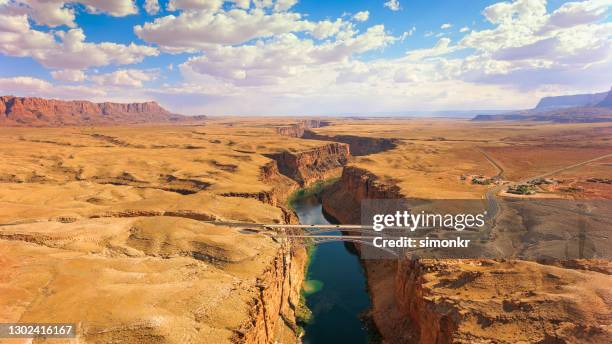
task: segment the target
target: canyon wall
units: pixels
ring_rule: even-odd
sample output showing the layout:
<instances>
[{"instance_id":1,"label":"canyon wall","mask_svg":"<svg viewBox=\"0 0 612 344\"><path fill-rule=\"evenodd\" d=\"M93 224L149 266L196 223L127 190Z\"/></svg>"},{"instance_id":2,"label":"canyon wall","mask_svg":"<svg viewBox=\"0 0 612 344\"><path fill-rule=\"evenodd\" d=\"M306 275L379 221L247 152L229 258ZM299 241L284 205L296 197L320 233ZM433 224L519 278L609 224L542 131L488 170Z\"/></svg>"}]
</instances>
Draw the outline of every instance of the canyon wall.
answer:
<instances>
[{"instance_id":1,"label":"canyon wall","mask_svg":"<svg viewBox=\"0 0 612 344\"><path fill-rule=\"evenodd\" d=\"M331 143L305 151L293 152L286 151L268 156L277 162L279 172L297 182L301 187L308 186L317 181L323 180L339 174L343 166L347 163L350 156L350 150L348 144L338 143Z\"/></svg>"},{"instance_id":2,"label":"canyon wall","mask_svg":"<svg viewBox=\"0 0 612 344\"><path fill-rule=\"evenodd\" d=\"M86 101L68 101L30 97L1 96L0 101L0 126L62 126L104 124L158 123L197 120L202 120L204 116L191 117L172 114L155 102L133 103L113 103L109 102L97 103Z\"/></svg>"},{"instance_id":3,"label":"canyon wall","mask_svg":"<svg viewBox=\"0 0 612 344\"><path fill-rule=\"evenodd\" d=\"M298 123L285 126L276 127L276 131L279 135L292 137L297 138L301 138L304 134L305 130L312 128L317 128L329 125L329 122L325 121L318 120L312 119L314 120L303 120L298 122Z\"/></svg>"},{"instance_id":4,"label":"canyon wall","mask_svg":"<svg viewBox=\"0 0 612 344\"><path fill-rule=\"evenodd\" d=\"M323 192L323 197L322 202L324 211L342 223L351 224L357 224L361 222L360 214L361 200L366 199L392 199L403 198L402 194L397 186L389 185L383 183L373 174L363 169L353 166L346 166L343 171L339 181Z\"/></svg>"},{"instance_id":5,"label":"canyon wall","mask_svg":"<svg viewBox=\"0 0 612 344\"><path fill-rule=\"evenodd\" d=\"M339 142L348 144L350 146L351 154L354 156L361 156L383 152L395 148L398 142L398 139L365 137L349 135L341 135L329 136L318 134L310 130L306 130L301 137L307 139L313 139L317 140Z\"/></svg>"},{"instance_id":6,"label":"canyon wall","mask_svg":"<svg viewBox=\"0 0 612 344\"><path fill-rule=\"evenodd\" d=\"M606 301L608 274L590 271L566 269L560 267L525 261L473 259L413 259L405 257L395 260L362 259L372 300L371 316L379 332L386 343L513 343L517 342L542 343L599 343L609 338L609 306ZM383 184L373 173L348 165L337 183L322 193L323 210L342 223L360 224L360 202L364 199L404 198L397 187Z\"/></svg>"},{"instance_id":7,"label":"canyon wall","mask_svg":"<svg viewBox=\"0 0 612 344\"><path fill-rule=\"evenodd\" d=\"M262 344L278 342L296 342L299 335L299 330L296 317L296 310L299 306L301 289L305 271L307 258L306 250L301 244L285 241L282 245L272 263L255 282L260 294L249 303L250 320L237 329L232 340L233 342L249 344Z\"/></svg>"}]
</instances>

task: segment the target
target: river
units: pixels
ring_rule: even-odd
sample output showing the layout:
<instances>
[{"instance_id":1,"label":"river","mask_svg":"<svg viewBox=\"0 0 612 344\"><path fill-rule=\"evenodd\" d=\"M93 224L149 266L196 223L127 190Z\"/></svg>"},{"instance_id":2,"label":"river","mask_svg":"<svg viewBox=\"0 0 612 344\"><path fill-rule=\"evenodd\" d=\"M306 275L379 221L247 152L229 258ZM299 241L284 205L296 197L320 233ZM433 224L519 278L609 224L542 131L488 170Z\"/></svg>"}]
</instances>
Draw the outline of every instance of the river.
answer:
<instances>
[{"instance_id":1,"label":"river","mask_svg":"<svg viewBox=\"0 0 612 344\"><path fill-rule=\"evenodd\" d=\"M312 318L310 322L304 325L305 334L302 341L307 344L334 343L369 343L372 335L368 329L367 322L363 321L364 315L370 307L370 298L367 292L365 274L357 256L349 251L343 242L333 242L318 245L311 251L310 262L303 291L306 299L306 304L312 312ZM293 205L301 224L329 224L330 222L324 217L321 204L316 197L308 197L296 201ZM335 235L342 235L339 231Z\"/></svg>"}]
</instances>

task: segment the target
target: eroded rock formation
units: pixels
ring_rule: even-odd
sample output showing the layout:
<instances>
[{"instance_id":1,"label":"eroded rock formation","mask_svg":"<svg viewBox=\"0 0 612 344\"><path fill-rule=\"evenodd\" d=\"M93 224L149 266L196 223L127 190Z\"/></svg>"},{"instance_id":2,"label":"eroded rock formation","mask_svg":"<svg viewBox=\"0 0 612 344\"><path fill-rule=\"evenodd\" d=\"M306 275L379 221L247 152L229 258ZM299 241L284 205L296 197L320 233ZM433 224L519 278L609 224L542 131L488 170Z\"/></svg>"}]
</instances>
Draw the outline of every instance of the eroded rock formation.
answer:
<instances>
[{"instance_id":1,"label":"eroded rock formation","mask_svg":"<svg viewBox=\"0 0 612 344\"><path fill-rule=\"evenodd\" d=\"M577 270L533 262L517 261L431 259L417 260L406 257L398 260L362 260L372 301L371 315L385 343L514 343L518 342L541 343L600 343L610 337L609 320L609 304L610 292L605 286L610 282L609 270L609 262L604 262L605 268ZM361 168L347 166L337 183L323 193L323 210L342 223L360 223L360 202L364 199L392 199L404 197L396 186L385 184L375 175Z\"/></svg>"},{"instance_id":2,"label":"eroded rock formation","mask_svg":"<svg viewBox=\"0 0 612 344\"><path fill-rule=\"evenodd\" d=\"M152 123L172 122L190 120L202 120L202 116L192 118L171 113L153 101L141 103L113 103L109 102L97 103L86 101L68 101L30 97L1 96L0 101L0 125L9 126L66 126L100 124L119 124Z\"/></svg>"},{"instance_id":3,"label":"eroded rock formation","mask_svg":"<svg viewBox=\"0 0 612 344\"><path fill-rule=\"evenodd\" d=\"M329 136L318 134L310 130L306 130L303 135L302 138L345 143L349 145L352 156L362 156L382 152L396 147L398 139L378 138L358 136L348 135L341 135Z\"/></svg>"},{"instance_id":4,"label":"eroded rock formation","mask_svg":"<svg viewBox=\"0 0 612 344\"><path fill-rule=\"evenodd\" d=\"M304 135L305 130L312 128L317 128L329 125L329 122L318 120L302 120L295 124L288 125L286 126L282 126L276 127L276 131L278 135L293 137L298 138Z\"/></svg>"},{"instance_id":5,"label":"eroded rock formation","mask_svg":"<svg viewBox=\"0 0 612 344\"><path fill-rule=\"evenodd\" d=\"M277 162L280 173L296 181L302 186L307 186L317 181L329 178L340 173L341 169L347 162L350 156L349 145L341 143L330 143L325 145L308 150L297 152L290 152L288 151L268 156Z\"/></svg>"}]
</instances>

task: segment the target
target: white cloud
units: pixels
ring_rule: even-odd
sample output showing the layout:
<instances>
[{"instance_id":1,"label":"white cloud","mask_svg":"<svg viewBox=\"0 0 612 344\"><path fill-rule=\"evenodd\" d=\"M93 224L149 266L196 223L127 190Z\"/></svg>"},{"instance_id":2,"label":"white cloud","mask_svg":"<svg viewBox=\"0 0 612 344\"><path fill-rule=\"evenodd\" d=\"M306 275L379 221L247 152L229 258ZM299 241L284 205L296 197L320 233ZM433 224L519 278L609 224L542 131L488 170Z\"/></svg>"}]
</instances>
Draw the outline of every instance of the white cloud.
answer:
<instances>
[{"instance_id":1,"label":"white cloud","mask_svg":"<svg viewBox=\"0 0 612 344\"><path fill-rule=\"evenodd\" d=\"M407 38L413 35L416 31L416 27L414 25L410 30L403 33L400 37L400 41L404 41Z\"/></svg>"},{"instance_id":2,"label":"white cloud","mask_svg":"<svg viewBox=\"0 0 612 344\"><path fill-rule=\"evenodd\" d=\"M158 54L157 48L133 44L126 45L107 42L99 43L91 43L85 42L85 36L82 29L77 28L66 31L45 32L32 29L29 24L26 15L6 15L0 14L0 52L6 55L23 57L30 56L46 67L62 69L75 69L79 70L91 67L112 64L130 64L142 61L147 56L154 56Z\"/></svg>"},{"instance_id":3,"label":"white cloud","mask_svg":"<svg viewBox=\"0 0 612 344\"><path fill-rule=\"evenodd\" d=\"M452 27L452 24L448 23L445 23L441 25L440 28L440 29L444 30L449 29Z\"/></svg>"},{"instance_id":4,"label":"white cloud","mask_svg":"<svg viewBox=\"0 0 612 344\"><path fill-rule=\"evenodd\" d=\"M29 77L13 77L11 78L0 78L0 94L20 96L30 96L56 98L71 99L79 99L84 98L91 99L100 96L106 95L106 93L98 88L92 88L81 86L68 86L54 85L47 81L41 79Z\"/></svg>"},{"instance_id":5,"label":"white cloud","mask_svg":"<svg viewBox=\"0 0 612 344\"><path fill-rule=\"evenodd\" d=\"M78 82L83 81L87 78L84 72L80 70L59 70L57 71L51 71L51 74L54 79L62 81L74 82Z\"/></svg>"},{"instance_id":6,"label":"white cloud","mask_svg":"<svg viewBox=\"0 0 612 344\"><path fill-rule=\"evenodd\" d=\"M111 73L94 75L90 76L91 80L98 85L109 86L142 87L144 82L153 80L157 78L158 72L154 71L131 69L122 69Z\"/></svg>"},{"instance_id":7,"label":"white cloud","mask_svg":"<svg viewBox=\"0 0 612 344\"><path fill-rule=\"evenodd\" d=\"M295 5L298 1L296 0L277 0L275 4L274 5L274 10L277 11L286 11L288 10Z\"/></svg>"},{"instance_id":8,"label":"white cloud","mask_svg":"<svg viewBox=\"0 0 612 344\"><path fill-rule=\"evenodd\" d=\"M367 11L359 11L361 12L357 12L353 17L353 19L360 22L364 22L368 20L369 16L369 12Z\"/></svg>"},{"instance_id":9,"label":"white cloud","mask_svg":"<svg viewBox=\"0 0 612 344\"><path fill-rule=\"evenodd\" d=\"M565 28L583 24L592 23L604 19L612 5L612 1L608 0L591 0L593 1L570 2L563 5L551 14L548 24L549 28Z\"/></svg>"},{"instance_id":10,"label":"white cloud","mask_svg":"<svg viewBox=\"0 0 612 344\"><path fill-rule=\"evenodd\" d=\"M158 13L160 9L159 1L157 0L145 0L144 5L145 11L149 14L153 15Z\"/></svg>"},{"instance_id":11,"label":"white cloud","mask_svg":"<svg viewBox=\"0 0 612 344\"><path fill-rule=\"evenodd\" d=\"M94 13L101 12L120 17L138 13L137 8L132 0L77 0L73 1L57 0L14 0L0 5L4 7L2 11L8 14L28 14L38 24L53 27L64 25L71 27L76 27L75 21L75 10L71 3L79 3L85 6L87 11Z\"/></svg>"},{"instance_id":12,"label":"white cloud","mask_svg":"<svg viewBox=\"0 0 612 344\"><path fill-rule=\"evenodd\" d=\"M124 67L104 74L87 72L90 82L70 86L28 77L0 79L1 93L27 93L37 96L139 99L149 99L152 94L178 112L218 114L268 114L327 113L402 111L409 109L470 108L513 108L531 106L537 97L548 92L569 92L609 88L609 72L612 68L611 23L605 21L604 0L591 0L567 3L549 13L544 0L519 0L496 3L484 9L482 15L489 22L486 29L462 27L458 31L466 34L456 43L444 36L429 46L407 51L404 56L390 58L370 53L414 34L415 27L395 38L380 24L358 32L357 17L350 20L339 18L311 22L305 14L292 12L293 1L260 0L256 1L173 0L174 12L134 29L140 37L168 51L201 51L182 64L174 60L183 78L181 82L158 85L149 82L173 69L172 63L160 70L138 70ZM58 68L51 73L57 80L78 82L86 68L111 64L129 64L158 53L157 48L133 44L87 43L82 29L38 31L28 24L28 12L13 11L0 11L0 53L13 56L30 56L49 68ZM440 35L451 33L443 27ZM360 56L367 52L368 60Z\"/></svg>"},{"instance_id":13,"label":"white cloud","mask_svg":"<svg viewBox=\"0 0 612 344\"><path fill-rule=\"evenodd\" d=\"M184 74L193 73L209 75L239 85L247 86L252 85L278 84L310 73L318 66L348 61L353 55L384 47L398 39L384 32L384 26L378 25L370 28L363 34L345 37L344 39L318 44L312 40L301 39L292 34L283 34L270 41L259 41L254 45L228 46L218 46L210 49L202 56L191 58L180 67Z\"/></svg>"},{"instance_id":14,"label":"white cloud","mask_svg":"<svg viewBox=\"0 0 612 344\"><path fill-rule=\"evenodd\" d=\"M437 43L432 48L418 49L407 52L407 56L409 60L415 61L427 58L440 56L451 53L458 48L450 46L451 40L445 37L439 39Z\"/></svg>"},{"instance_id":15,"label":"white cloud","mask_svg":"<svg viewBox=\"0 0 612 344\"><path fill-rule=\"evenodd\" d=\"M167 6L168 10L172 11L181 10L217 10L221 8L223 4L224 0L170 0Z\"/></svg>"},{"instance_id":16,"label":"white cloud","mask_svg":"<svg viewBox=\"0 0 612 344\"><path fill-rule=\"evenodd\" d=\"M257 38L270 37L284 33L304 31L313 33L317 38L321 39L338 32L340 26L344 24L341 19L333 21L310 22L302 19L300 14L289 12L278 12L268 13L261 9L244 10L240 9L233 9L228 11L184 11L177 15L170 15L158 18L153 21L133 27L136 35L146 41L157 44L169 51L191 51L206 48L216 44L233 45L244 43Z\"/></svg>"},{"instance_id":17,"label":"white cloud","mask_svg":"<svg viewBox=\"0 0 612 344\"><path fill-rule=\"evenodd\" d=\"M386 2L383 5L393 11L398 11L402 9L398 0L390 0Z\"/></svg>"}]
</instances>

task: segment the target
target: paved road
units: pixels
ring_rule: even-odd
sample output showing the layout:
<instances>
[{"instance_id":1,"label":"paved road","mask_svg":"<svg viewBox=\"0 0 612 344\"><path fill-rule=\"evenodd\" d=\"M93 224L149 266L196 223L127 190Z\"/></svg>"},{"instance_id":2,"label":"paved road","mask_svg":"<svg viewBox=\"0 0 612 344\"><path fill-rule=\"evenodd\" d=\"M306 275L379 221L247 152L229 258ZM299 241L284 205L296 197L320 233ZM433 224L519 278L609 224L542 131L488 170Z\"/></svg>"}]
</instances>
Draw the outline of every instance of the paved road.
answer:
<instances>
[{"instance_id":1,"label":"paved road","mask_svg":"<svg viewBox=\"0 0 612 344\"><path fill-rule=\"evenodd\" d=\"M523 179L517 182L513 182L505 185L500 185L490 189L486 193L484 197L487 203L487 215L492 223L491 229L492 228L499 214L500 206L497 197L497 193L503 188L525 183L531 180L536 179L543 178L571 169L578 167L600 160L610 157L612 157L612 154L608 154L577 163L560 168L535 176ZM486 158L497 166L499 166L489 157Z\"/></svg>"}]
</instances>

